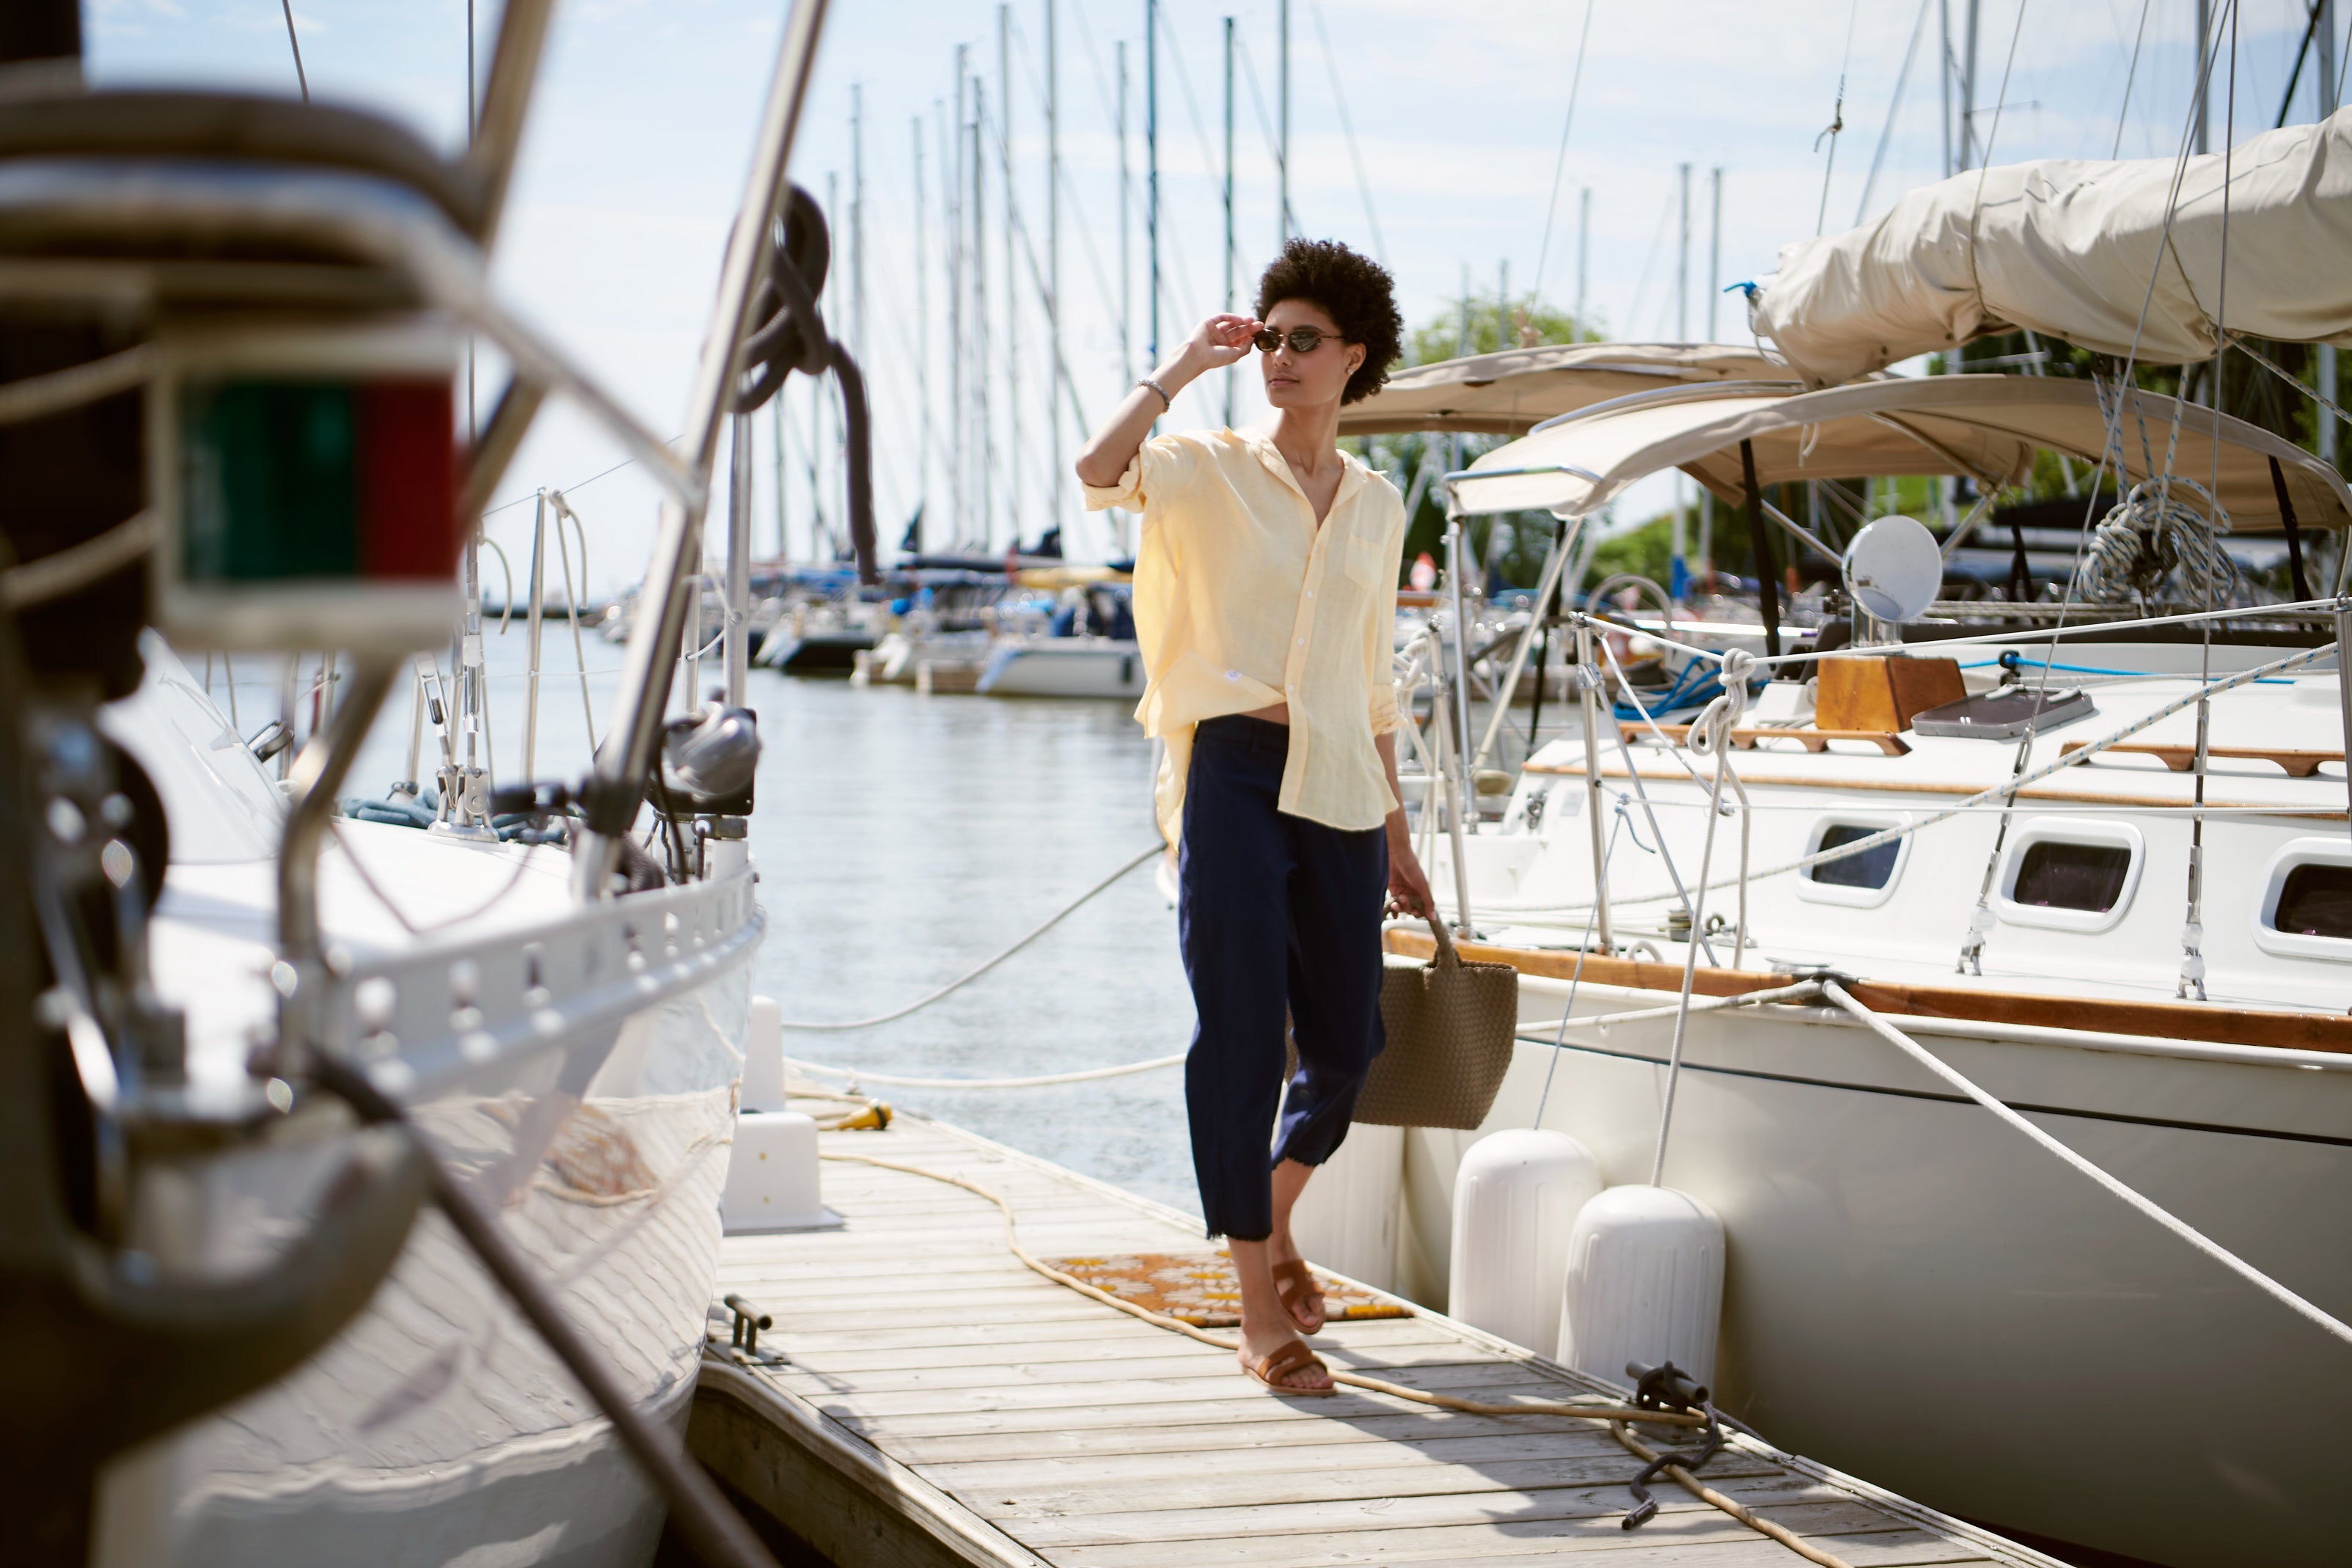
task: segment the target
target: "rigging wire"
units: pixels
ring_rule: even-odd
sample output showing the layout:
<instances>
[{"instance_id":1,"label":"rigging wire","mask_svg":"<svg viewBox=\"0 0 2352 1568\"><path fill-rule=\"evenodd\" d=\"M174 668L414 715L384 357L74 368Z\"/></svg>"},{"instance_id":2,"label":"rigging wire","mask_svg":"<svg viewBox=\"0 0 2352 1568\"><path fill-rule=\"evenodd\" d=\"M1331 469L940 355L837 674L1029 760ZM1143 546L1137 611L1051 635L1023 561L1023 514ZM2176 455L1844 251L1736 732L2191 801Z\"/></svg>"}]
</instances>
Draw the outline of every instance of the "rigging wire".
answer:
<instances>
[{"instance_id":1,"label":"rigging wire","mask_svg":"<svg viewBox=\"0 0 2352 1568\"><path fill-rule=\"evenodd\" d=\"M1557 212L1557 207L1574 117L1580 93L1581 71L1586 58L1595 0L1588 0L1571 76L1570 87L1547 211L1546 221L1535 271L1533 292L1539 300ZM1582 323L1576 323L1577 331L1581 332Z\"/></svg>"},{"instance_id":2,"label":"rigging wire","mask_svg":"<svg viewBox=\"0 0 2352 1568\"><path fill-rule=\"evenodd\" d=\"M1309 0L1309 7L1333 91L1334 101L1349 151L1372 239L1375 257L1384 268L1387 264L1384 243L1374 208L1372 194L1347 105L1344 90L1324 19L1320 0Z\"/></svg>"},{"instance_id":3,"label":"rigging wire","mask_svg":"<svg viewBox=\"0 0 2352 1568\"><path fill-rule=\"evenodd\" d=\"M1242 65L1244 77L1249 88L1267 151L1278 172L1286 171L1286 159L1276 134L1255 69L1254 63L1244 39L1237 34L1235 39L1236 54ZM1286 233L1296 234L1299 232L1294 210L1288 203L1286 180L1284 186L1282 216Z\"/></svg>"},{"instance_id":4,"label":"rigging wire","mask_svg":"<svg viewBox=\"0 0 2352 1568\"><path fill-rule=\"evenodd\" d=\"M301 99L307 104L310 100L306 74L301 58L295 20L291 8L290 0L281 0Z\"/></svg>"},{"instance_id":5,"label":"rigging wire","mask_svg":"<svg viewBox=\"0 0 2352 1568\"><path fill-rule=\"evenodd\" d=\"M1886 155L1911 69L1915 62L1928 10L1937 0L1922 0L1893 92L1886 119L1857 206L1854 223L1858 227L1865 219L1872 193Z\"/></svg>"},{"instance_id":6,"label":"rigging wire","mask_svg":"<svg viewBox=\"0 0 2352 1568\"><path fill-rule=\"evenodd\" d=\"M1829 157L1825 164L1822 195L1817 216L1816 237L1825 229L1826 213L1838 142L1843 129L1843 111L1855 23L1860 0L1852 0L1832 123L1816 139L1813 151L1819 152L1822 138L1830 142Z\"/></svg>"},{"instance_id":7,"label":"rigging wire","mask_svg":"<svg viewBox=\"0 0 2352 1568\"><path fill-rule=\"evenodd\" d=\"M2128 122L2129 106L2132 95L2147 24L2153 0L2143 0L2143 9L2137 30L2135 35L2130 63L2121 105L2119 109L2117 127L2111 152L2111 159L2120 157L2120 144Z\"/></svg>"}]
</instances>

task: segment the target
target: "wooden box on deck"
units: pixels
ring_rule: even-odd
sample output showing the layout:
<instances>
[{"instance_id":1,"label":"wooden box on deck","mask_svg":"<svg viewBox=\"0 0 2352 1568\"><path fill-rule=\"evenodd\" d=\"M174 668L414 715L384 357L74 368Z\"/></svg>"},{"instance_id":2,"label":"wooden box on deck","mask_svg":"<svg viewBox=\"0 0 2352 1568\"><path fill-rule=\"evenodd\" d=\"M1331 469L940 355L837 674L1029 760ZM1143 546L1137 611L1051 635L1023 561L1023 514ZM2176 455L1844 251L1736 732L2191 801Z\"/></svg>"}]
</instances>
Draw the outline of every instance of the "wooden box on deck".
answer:
<instances>
[{"instance_id":1,"label":"wooden box on deck","mask_svg":"<svg viewBox=\"0 0 2352 1568\"><path fill-rule=\"evenodd\" d=\"M1917 658L1902 655L1836 655L1819 660L1815 723L1818 729L1897 732L1908 729L1915 714L1965 698L1966 689L1956 660L1948 658Z\"/></svg>"}]
</instances>

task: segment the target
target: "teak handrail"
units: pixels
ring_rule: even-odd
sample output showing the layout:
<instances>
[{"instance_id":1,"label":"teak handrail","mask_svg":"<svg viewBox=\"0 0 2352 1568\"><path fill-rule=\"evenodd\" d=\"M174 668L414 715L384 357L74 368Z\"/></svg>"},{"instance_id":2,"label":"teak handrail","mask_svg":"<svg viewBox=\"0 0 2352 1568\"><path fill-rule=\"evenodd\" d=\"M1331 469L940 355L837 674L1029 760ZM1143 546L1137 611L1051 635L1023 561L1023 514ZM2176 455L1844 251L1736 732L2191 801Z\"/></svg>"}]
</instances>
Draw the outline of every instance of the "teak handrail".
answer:
<instances>
[{"instance_id":1,"label":"teak handrail","mask_svg":"<svg viewBox=\"0 0 2352 1568\"><path fill-rule=\"evenodd\" d=\"M1832 741L1850 741L1874 744L1883 755L1900 756L1908 753L1910 747L1898 734L1878 730L1768 728L1748 728L1730 731L1730 740L1736 749L1753 750L1765 739L1793 739L1799 741L1809 753L1823 753ZM1629 741L1648 737L1652 732L1650 725L1621 720L1620 730ZM1658 725L1655 731L1676 742L1685 742L1692 725Z\"/></svg>"},{"instance_id":2,"label":"teak handrail","mask_svg":"<svg viewBox=\"0 0 2352 1568\"><path fill-rule=\"evenodd\" d=\"M2345 762L2345 752L2268 747L2226 747L2208 745L2206 754L2210 759L2267 761L2280 766L2289 778L2315 777L2322 763ZM2128 742L2105 746L2105 752L2147 755L2158 757L2171 772L2189 772L2195 766L2196 748L2193 744ZM2091 742L2073 741L2062 746L2062 756L2083 749Z\"/></svg>"}]
</instances>

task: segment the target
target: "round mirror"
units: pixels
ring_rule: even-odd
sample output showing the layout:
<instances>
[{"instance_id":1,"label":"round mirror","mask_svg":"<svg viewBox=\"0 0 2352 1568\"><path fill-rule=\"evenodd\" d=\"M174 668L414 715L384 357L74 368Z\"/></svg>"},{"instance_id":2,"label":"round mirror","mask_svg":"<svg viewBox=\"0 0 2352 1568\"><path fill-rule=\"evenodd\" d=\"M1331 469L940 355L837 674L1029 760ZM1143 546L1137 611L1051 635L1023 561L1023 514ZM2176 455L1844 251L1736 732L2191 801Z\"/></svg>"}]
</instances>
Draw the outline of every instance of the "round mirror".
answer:
<instances>
[{"instance_id":1,"label":"round mirror","mask_svg":"<svg viewBox=\"0 0 2352 1568\"><path fill-rule=\"evenodd\" d=\"M1922 615L1935 599L1942 581L1944 564L1938 545L1927 527L1910 517L1884 516L1869 523L1856 535L1844 555L1843 574L1845 589L1871 616L1884 622L1908 622Z\"/></svg>"}]
</instances>

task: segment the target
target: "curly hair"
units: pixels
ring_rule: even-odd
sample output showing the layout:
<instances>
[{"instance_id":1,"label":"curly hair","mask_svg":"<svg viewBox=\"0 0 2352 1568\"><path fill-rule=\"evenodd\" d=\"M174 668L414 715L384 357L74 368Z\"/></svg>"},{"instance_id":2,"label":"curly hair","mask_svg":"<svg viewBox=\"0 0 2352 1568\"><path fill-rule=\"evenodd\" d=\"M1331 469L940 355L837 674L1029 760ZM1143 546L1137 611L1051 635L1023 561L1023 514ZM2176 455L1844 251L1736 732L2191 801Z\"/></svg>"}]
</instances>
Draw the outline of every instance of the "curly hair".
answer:
<instances>
[{"instance_id":1,"label":"curly hair","mask_svg":"<svg viewBox=\"0 0 2352 1568\"><path fill-rule=\"evenodd\" d=\"M1403 322L1395 301L1391 274L1375 262L1335 240L1290 239L1259 280L1255 310L1261 321L1285 299L1314 303L1330 317L1344 340L1364 346L1367 357L1348 380L1341 400L1344 405L1360 401L1386 384L1388 367L1401 356Z\"/></svg>"}]
</instances>

